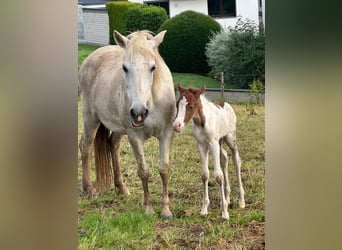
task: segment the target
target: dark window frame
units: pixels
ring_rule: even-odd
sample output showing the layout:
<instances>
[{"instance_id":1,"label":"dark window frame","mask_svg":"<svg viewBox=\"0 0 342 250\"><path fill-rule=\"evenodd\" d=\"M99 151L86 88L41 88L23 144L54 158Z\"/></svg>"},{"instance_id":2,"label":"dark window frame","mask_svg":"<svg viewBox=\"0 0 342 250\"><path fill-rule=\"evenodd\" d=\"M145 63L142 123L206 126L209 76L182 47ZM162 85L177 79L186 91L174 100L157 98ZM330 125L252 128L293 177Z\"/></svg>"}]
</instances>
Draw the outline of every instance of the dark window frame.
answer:
<instances>
[{"instance_id":1,"label":"dark window frame","mask_svg":"<svg viewBox=\"0 0 342 250\"><path fill-rule=\"evenodd\" d=\"M207 1L208 7L208 15L214 18L237 17L236 16L236 0L209 0Z\"/></svg>"}]
</instances>

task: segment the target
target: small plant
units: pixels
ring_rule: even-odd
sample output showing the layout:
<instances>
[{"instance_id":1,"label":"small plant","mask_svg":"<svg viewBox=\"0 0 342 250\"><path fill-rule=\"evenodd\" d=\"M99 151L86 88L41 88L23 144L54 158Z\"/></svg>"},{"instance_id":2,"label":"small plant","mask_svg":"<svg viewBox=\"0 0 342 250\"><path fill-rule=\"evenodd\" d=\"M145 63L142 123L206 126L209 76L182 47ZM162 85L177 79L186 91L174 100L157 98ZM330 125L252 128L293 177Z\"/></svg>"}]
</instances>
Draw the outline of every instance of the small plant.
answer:
<instances>
[{"instance_id":1,"label":"small plant","mask_svg":"<svg viewBox=\"0 0 342 250\"><path fill-rule=\"evenodd\" d=\"M260 104L262 104L262 95L263 95L265 90L265 86L263 82L259 80L254 80L253 82L249 84L250 90L249 95L251 98L251 103Z\"/></svg>"},{"instance_id":2,"label":"small plant","mask_svg":"<svg viewBox=\"0 0 342 250\"><path fill-rule=\"evenodd\" d=\"M255 110L254 105L259 105L263 103L262 95L263 95L265 90L265 86L263 82L259 80L254 80L253 82L249 84L250 90L249 94L248 95L250 96L250 100L249 105L246 105L246 109L249 113L251 115L255 115L257 114Z\"/></svg>"}]
</instances>

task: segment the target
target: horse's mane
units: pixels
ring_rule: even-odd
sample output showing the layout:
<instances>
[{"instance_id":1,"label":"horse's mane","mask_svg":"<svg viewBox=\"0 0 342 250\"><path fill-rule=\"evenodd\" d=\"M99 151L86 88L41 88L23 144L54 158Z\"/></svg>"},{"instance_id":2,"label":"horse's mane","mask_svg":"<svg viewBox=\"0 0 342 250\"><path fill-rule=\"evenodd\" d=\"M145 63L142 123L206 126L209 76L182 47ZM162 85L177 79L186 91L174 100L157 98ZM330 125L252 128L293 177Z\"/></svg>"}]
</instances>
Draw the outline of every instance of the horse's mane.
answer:
<instances>
[{"instance_id":1,"label":"horse's mane","mask_svg":"<svg viewBox=\"0 0 342 250\"><path fill-rule=\"evenodd\" d=\"M126 37L130 40L129 46L127 49L127 57L128 59L133 57L133 56L137 54L141 54L146 57L151 56L157 59L159 55L158 51L155 49L151 50L149 44L149 40L152 40L154 36L153 37L153 33L147 30L143 30L141 31L137 31L130 34Z\"/></svg>"}]
</instances>

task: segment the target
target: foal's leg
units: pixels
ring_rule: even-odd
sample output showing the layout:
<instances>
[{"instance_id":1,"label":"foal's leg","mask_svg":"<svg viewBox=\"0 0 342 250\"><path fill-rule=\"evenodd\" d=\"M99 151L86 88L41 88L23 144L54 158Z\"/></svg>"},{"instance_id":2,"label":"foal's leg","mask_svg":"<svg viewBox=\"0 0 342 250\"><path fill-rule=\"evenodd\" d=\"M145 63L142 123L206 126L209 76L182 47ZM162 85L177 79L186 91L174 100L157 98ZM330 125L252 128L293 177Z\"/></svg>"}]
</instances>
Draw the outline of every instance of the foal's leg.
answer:
<instances>
[{"instance_id":1,"label":"foal's leg","mask_svg":"<svg viewBox=\"0 0 342 250\"><path fill-rule=\"evenodd\" d=\"M228 145L232 153L232 158L233 162L236 172L238 184L239 198L239 206L240 208L244 208L245 206L244 194L244 190L241 177L241 159L239 153L238 144L237 146L236 138L235 134L230 135L232 136L227 137L227 139Z\"/></svg>"},{"instance_id":2,"label":"foal's leg","mask_svg":"<svg viewBox=\"0 0 342 250\"><path fill-rule=\"evenodd\" d=\"M223 173L221 169L220 162L220 146L218 141L215 141L210 144L210 151L213 157L214 161L214 176L216 180L220 187L221 204L222 216L223 219L229 219L228 208L228 202L227 202L225 194L224 181Z\"/></svg>"},{"instance_id":3,"label":"foal's leg","mask_svg":"<svg viewBox=\"0 0 342 250\"><path fill-rule=\"evenodd\" d=\"M110 137L111 147L112 161L114 176L114 182L115 186L118 190L119 194L131 195L129 191L126 187L123 182L120 164L120 152L122 135L112 133Z\"/></svg>"},{"instance_id":4,"label":"foal's leg","mask_svg":"<svg viewBox=\"0 0 342 250\"><path fill-rule=\"evenodd\" d=\"M142 182L144 193L144 197L145 213L148 214L153 214L154 212L152 206L152 201L148 186L148 181L150 174L150 169L148 165L145 160L144 150L143 145L143 140L139 138L138 138L136 134L131 134L133 135L128 135L128 138L131 145L137 161L138 167L138 174Z\"/></svg>"},{"instance_id":5,"label":"foal's leg","mask_svg":"<svg viewBox=\"0 0 342 250\"><path fill-rule=\"evenodd\" d=\"M208 183L209 177L208 158L208 154L209 148L208 150L208 145L204 143L204 144L197 143L198 150L200 155L201 165L201 174L203 185L203 197L202 206L200 214L203 215L209 214L208 213L208 207L210 202L208 194Z\"/></svg>"},{"instance_id":6,"label":"foal's leg","mask_svg":"<svg viewBox=\"0 0 342 250\"><path fill-rule=\"evenodd\" d=\"M228 203L229 205L230 203L230 196L231 190L229 181L228 168L228 158L226 150L223 148L221 144L220 145L220 164L223 171L224 180L224 184L225 196Z\"/></svg>"},{"instance_id":7,"label":"foal's leg","mask_svg":"<svg viewBox=\"0 0 342 250\"><path fill-rule=\"evenodd\" d=\"M90 173L89 160L91 151L91 147L93 142L99 125L99 121L96 122L89 118L88 118L86 114L83 114L84 125L83 132L79 145L80 150L81 154L82 164L82 184L84 192L85 192L90 196L96 196L99 194L98 193L92 184L90 180Z\"/></svg>"},{"instance_id":8,"label":"foal's leg","mask_svg":"<svg viewBox=\"0 0 342 250\"><path fill-rule=\"evenodd\" d=\"M173 132L174 131L170 130L166 132L159 138L158 137L159 141L160 159L159 170L163 186L162 208L161 218L172 218L172 214L169 208L168 182L170 173L169 156L170 148L173 135Z\"/></svg>"}]
</instances>

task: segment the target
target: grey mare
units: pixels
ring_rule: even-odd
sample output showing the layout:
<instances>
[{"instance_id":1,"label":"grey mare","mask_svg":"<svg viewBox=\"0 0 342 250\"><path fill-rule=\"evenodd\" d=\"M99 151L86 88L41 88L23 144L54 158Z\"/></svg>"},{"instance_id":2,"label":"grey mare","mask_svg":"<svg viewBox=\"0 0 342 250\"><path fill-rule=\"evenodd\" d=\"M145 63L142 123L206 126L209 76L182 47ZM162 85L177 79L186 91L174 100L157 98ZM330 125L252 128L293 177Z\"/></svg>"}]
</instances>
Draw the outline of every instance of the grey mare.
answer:
<instances>
[{"instance_id":1,"label":"grey mare","mask_svg":"<svg viewBox=\"0 0 342 250\"><path fill-rule=\"evenodd\" d=\"M143 145L146 140L153 136L159 139L159 151L160 155L159 170L163 186L162 193L162 217L172 217L169 207L168 189L169 171L169 158L170 146L173 135L172 121L176 113L175 97L173 81L171 73L158 51L159 44L163 41L166 30L154 36L149 31L139 31L132 33L126 37L114 30L114 37L117 45L104 46L96 50L85 59L79 70L79 83L84 125L80 146L82 161L82 180L83 190L92 196L96 196L98 192L109 187L114 179L114 183L119 193L129 194L128 188L124 185L120 166L120 145L123 135L127 134L129 142L132 147L138 166L138 174L143 184L145 210L147 214L153 213L152 202L148 186L150 170L145 158ZM94 146L95 164L96 174L96 188L91 184L89 162L92 143Z\"/></svg>"}]
</instances>

